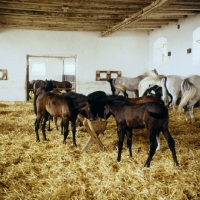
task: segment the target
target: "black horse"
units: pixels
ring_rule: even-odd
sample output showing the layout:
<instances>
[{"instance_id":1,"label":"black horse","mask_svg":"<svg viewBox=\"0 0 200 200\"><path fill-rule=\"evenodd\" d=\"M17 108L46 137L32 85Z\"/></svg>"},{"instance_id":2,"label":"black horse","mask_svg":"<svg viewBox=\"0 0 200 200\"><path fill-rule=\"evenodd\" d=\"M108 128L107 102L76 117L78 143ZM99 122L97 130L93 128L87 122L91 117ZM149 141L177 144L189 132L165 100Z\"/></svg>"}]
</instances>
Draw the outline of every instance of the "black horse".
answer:
<instances>
[{"instance_id":1,"label":"black horse","mask_svg":"<svg viewBox=\"0 0 200 200\"><path fill-rule=\"evenodd\" d=\"M121 161L121 155L124 137L125 133L127 136L127 144L129 148L130 156L132 156L132 149L131 151L132 143L132 129L138 129L145 128L147 129L150 141L150 148L149 155L145 163L144 167L149 167L153 156L155 153L157 146L156 136L161 132L163 133L168 143L168 145L172 153L173 158L175 165L178 165L175 148L175 143L168 129L168 124L169 118L168 111L167 107L163 105L160 101L150 102L144 102L140 104L135 104L131 103L125 98L121 97L116 100L117 97L111 96L109 97L103 98L99 101L99 105L104 111L104 119L108 119L112 115L114 116L117 124L118 142L118 152L117 161ZM94 110L94 106L93 109L90 109L90 115Z\"/></svg>"},{"instance_id":2,"label":"black horse","mask_svg":"<svg viewBox=\"0 0 200 200\"><path fill-rule=\"evenodd\" d=\"M62 82L53 80L52 83L53 81L54 88L58 88L58 90L62 90L63 89L67 92L71 91L72 89L72 83L67 81L60 81Z\"/></svg>"}]
</instances>

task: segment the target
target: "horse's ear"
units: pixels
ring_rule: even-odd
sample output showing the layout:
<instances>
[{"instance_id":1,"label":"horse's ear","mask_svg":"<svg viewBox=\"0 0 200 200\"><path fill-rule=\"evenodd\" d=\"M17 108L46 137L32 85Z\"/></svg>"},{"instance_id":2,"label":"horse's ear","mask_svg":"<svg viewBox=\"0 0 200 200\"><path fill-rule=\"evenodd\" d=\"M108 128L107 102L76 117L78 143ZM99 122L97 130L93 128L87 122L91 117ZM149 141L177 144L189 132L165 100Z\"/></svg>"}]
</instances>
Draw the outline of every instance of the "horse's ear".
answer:
<instances>
[{"instance_id":1,"label":"horse's ear","mask_svg":"<svg viewBox=\"0 0 200 200\"><path fill-rule=\"evenodd\" d=\"M154 71L157 76L158 74L158 73L156 69L152 70Z\"/></svg>"}]
</instances>

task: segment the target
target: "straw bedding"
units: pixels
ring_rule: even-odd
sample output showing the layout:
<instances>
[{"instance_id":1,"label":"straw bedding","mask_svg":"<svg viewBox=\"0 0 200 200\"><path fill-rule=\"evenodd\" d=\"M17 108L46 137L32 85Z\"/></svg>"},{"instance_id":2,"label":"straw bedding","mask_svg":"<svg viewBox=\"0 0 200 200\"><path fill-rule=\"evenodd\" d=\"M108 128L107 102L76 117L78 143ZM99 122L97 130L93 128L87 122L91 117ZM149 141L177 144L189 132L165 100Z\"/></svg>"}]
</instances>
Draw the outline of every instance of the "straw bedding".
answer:
<instances>
[{"instance_id":1,"label":"straw bedding","mask_svg":"<svg viewBox=\"0 0 200 200\"><path fill-rule=\"evenodd\" d=\"M192 124L191 122L186 122L183 113L174 115L170 107L170 131L175 140L177 155L180 166L176 168L173 164L171 153L163 136L161 136L161 150L156 152L149 168L144 168L143 165L147 158L149 147L149 140L145 129L133 131L133 157L129 159L129 153L126 145L124 145L121 162L116 162L117 154L117 140L116 125L113 117L109 118L106 130L103 135L98 136L106 147L106 151L102 152L94 144L88 152L82 152L81 149L90 136L85 131L83 127L77 127L77 148L73 147L71 133L69 133L66 145L62 144L63 137L55 128L54 124L51 123L52 131L47 132L48 141L43 141L40 129L40 142L36 143L34 128L35 114L34 116L32 102L0 102L0 199L44 199L62 200L69 199L86 200L90 199L101 200L130 199L141 200L145 199L168 200L173 200L200 199L200 135L200 108L195 108L196 122Z\"/></svg>"}]
</instances>

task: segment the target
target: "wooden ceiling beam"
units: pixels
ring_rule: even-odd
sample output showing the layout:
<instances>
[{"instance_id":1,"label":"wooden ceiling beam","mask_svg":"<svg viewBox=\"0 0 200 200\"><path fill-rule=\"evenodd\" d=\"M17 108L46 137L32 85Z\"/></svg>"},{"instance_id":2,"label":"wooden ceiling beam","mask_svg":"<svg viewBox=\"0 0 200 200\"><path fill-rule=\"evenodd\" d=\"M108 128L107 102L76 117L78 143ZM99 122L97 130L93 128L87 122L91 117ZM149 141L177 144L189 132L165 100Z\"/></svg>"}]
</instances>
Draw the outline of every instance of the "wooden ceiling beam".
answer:
<instances>
[{"instance_id":1,"label":"wooden ceiling beam","mask_svg":"<svg viewBox=\"0 0 200 200\"><path fill-rule=\"evenodd\" d=\"M164 8L164 10L173 10L180 11L180 10L184 11L187 10L185 11L190 10L191 11L196 10L200 10L200 2L199 5L171 5Z\"/></svg>"},{"instance_id":2,"label":"wooden ceiling beam","mask_svg":"<svg viewBox=\"0 0 200 200\"><path fill-rule=\"evenodd\" d=\"M16 24L16 23L20 25L21 24L28 24L26 23L33 25L31 26L46 25L57 25L58 27L61 26L65 26L72 25L76 26L78 24L82 24L82 26L88 25L89 26L101 26L105 28L106 26L111 25L111 27L114 23L113 22L109 22L105 23L105 21L99 21L99 22L87 20L87 21L82 20L66 21L65 22L61 21L48 21L42 20L36 19L38 20L22 19L16 19L11 18L7 19L0 19L0 22L4 24L12 24L12 23Z\"/></svg>"},{"instance_id":3,"label":"wooden ceiling beam","mask_svg":"<svg viewBox=\"0 0 200 200\"><path fill-rule=\"evenodd\" d=\"M148 5L147 3L145 4L138 4L128 3L128 4L123 2L123 4L121 3L109 4L109 2L103 4L101 3L95 4L93 3L85 5L74 4L65 4L66 8L67 6L68 8L67 12L73 12L77 11L81 12L81 10L87 11L88 10L102 10L106 11L113 10L119 12L117 11L135 10L139 10ZM6 3L0 2L0 8L6 9L23 10L33 10L37 11L54 12L63 12L63 8L62 10L63 5L55 4L31 4L29 3L25 4L19 3L21 4L11 3Z\"/></svg>"},{"instance_id":4,"label":"wooden ceiling beam","mask_svg":"<svg viewBox=\"0 0 200 200\"><path fill-rule=\"evenodd\" d=\"M167 23L174 22L178 22L178 19L143 19L138 22L140 23L144 23L142 22L149 23L155 23L153 22L158 23ZM134 21L133 23L135 23Z\"/></svg>"},{"instance_id":5,"label":"wooden ceiling beam","mask_svg":"<svg viewBox=\"0 0 200 200\"><path fill-rule=\"evenodd\" d=\"M101 12L95 13L61 13L57 14L59 13L42 12L28 11L10 10L0 9L0 15L7 15L11 16L11 15L15 16L19 16L21 15L29 17L59 17L60 19L65 18L86 18L103 19L122 19L127 15L121 14L102 14Z\"/></svg>"},{"instance_id":6,"label":"wooden ceiling beam","mask_svg":"<svg viewBox=\"0 0 200 200\"><path fill-rule=\"evenodd\" d=\"M169 16L171 15L175 16L178 15L176 16L181 15L195 15L200 13L200 11L189 11L175 10L177 11L165 10L164 8L162 9L157 10L155 13L151 13L155 16L160 15L158 16L165 15Z\"/></svg>"},{"instance_id":7,"label":"wooden ceiling beam","mask_svg":"<svg viewBox=\"0 0 200 200\"><path fill-rule=\"evenodd\" d=\"M72 6L80 7L84 6L97 7L121 6L126 6L139 5L146 6L153 2L155 0L123 0L123 4L121 0L111 0L107 1L97 0L93 1L89 0L80 0L76 1L62 0L53 1L49 0L11 0L1 0L2 3L8 3L24 5L30 4L28 5L41 5L45 6L48 5L61 6L65 5Z\"/></svg>"},{"instance_id":8,"label":"wooden ceiling beam","mask_svg":"<svg viewBox=\"0 0 200 200\"><path fill-rule=\"evenodd\" d=\"M48 25L46 26L42 25L34 26L30 24L4 24L0 22L0 27L3 28L15 28L20 29L37 30L46 30L63 31L94 31L98 32L102 31L102 26L82 26L82 24L75 26L69 26L71 25L65 26L59 26L59 27L55 25L50 26Z\"/></svg>"},{"instance_id":9,"label":"wooden ceiling beam","mask_svg":"<svg viewBox=\"0 0 200 200\"><path fill-rule=\"evenodd\" d=\"M136 21L142 18L142 17L159 8L165 4L165 5L170 3L173 1L171 0L157 0L155 1L148 6L141 10L142 11L137 12L116 25L101 33L101 37L103 37L113 33L114 32L115 32L125 26L134 21Z\"/></svg>"},{"instance_id":10,"label":"wooden ceiling beam","mask_svg":"<svg viewBox=\"0 0 200 200\"><path fill-rule=\"evenodd\" d=\"M136 10L125 10L127 9L121 10L115 10L109 9L111 10L94 9L90 8L92 9L82 10L84 9L77 9L71 10L67 12L55 12L47 11L49 12L44 11L32 10L20 10L8 9L0 8L0 13L3 12L7 12L11 14L18 13L27 13L29 15L53 15L51 16L55 15L64 16L70 14L89 14L102 15L106 16L113 15L121 15L125 17L126 17L132 13L133 12L138 11Z\"/></svg>"}]
</instances>

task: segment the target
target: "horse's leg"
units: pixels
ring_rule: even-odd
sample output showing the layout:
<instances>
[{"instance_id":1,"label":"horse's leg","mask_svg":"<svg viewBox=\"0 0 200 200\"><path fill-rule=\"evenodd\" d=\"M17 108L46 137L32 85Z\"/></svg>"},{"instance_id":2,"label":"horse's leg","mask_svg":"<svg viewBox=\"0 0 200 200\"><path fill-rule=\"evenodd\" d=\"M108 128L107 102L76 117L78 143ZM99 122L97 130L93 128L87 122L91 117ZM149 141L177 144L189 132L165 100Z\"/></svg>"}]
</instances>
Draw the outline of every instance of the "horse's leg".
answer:
<instances>
[{"instance_id":1,"label":"horse's leg","mask_svg":"<svg viewBox=\"0 0 200 200\"><path fill-rule=\"evenodd\" d=\"M194 106L191 106L189 109L189 113L193 122L195 121L194 114Z\"/></svg>"},{"instance_id":2,"label":"horse's leg","mask_svg":"<svg viewBox=\"0 0 200 200\"><path fill-rule=\"evenodd\" d=\"M63 135L63 130L64 128L63 123L63 119L61 119L60 128L61 126L61 135Z\"/></svg>"},{"instance_id":3,"label":"horse's leg","mask_svg":"<svg viewBox=\"0 0 200 200\"><path fill-rule=\"evenodd\" d=\"M42 125L42 129L43 139L46 141L47 140L45 130L46 123L49 118L50 121L50 115L46 114L45 114L43 118L44 118L43 121Z\"/></svg>"},{"instance_id":4,"label":"horse's leg","mask_svg":"<svg viewBox=\"0 0 200 200\"><path fill-rule=\"evenodd\" d=\"M158 130L158 134L156 136L157 146L156 151L160 150L160 132Z\"/></svg>"},{"instance_id":5,"label":"horse's leg","mask_svg":"<svg viewBox=\"0 0 200 200\"><path fill-rule=\"evenodd\" d=\"M124 133L123 126L122 128L119 124L117 128L118 130L118 152L117 161L119 162L121 159L121 154L123 145L124 137Z\"/></svg>"},{"instance_id":6,"label":"horse's leg","mask_svg":"<svg viewBox=\"0 0 200 200\"><path fill-rule=\"evenodd\" d=\"M191 117L192 120L195 121L193 110L193 106L199 101L200 97L198 96L192 100L191 99L187 105L188 109L189 107L189 113Z\"/></svg>"},{"instance_id":7,"label":"horse's leg","mask_svg":"<svg viewBox=\"0 0 200 200\"><path fill-rule=\"evenodd\" d=\"M34 125L35 127L36 138L36 142L40 142L39 135L38 131L40 123L42 116L37 115Z\"/></svg>"},{"instance_id":8,"label":"horse's leg","mask_svg":"<svg viewBox=\"0 0 200 200\"><path fill-rule=\"evenodd\" d=\"M56 130L58 130L57 119L57 117L53 117L54 122L55 124Z\"/></svg>"},{"instance_id":9,"label":"horse's leg","mask_svg":"<svg viewBox=\"0 0 200 200\"><path fill-rule=\"evenodd\" d=\"M74 122L71 121L71 128L73 139L73 144L76 148L77 147L76 140L76 127L75 123L76 125L76 120L72 121Z\"/></svg>"},{"instance_id":10,"label":"horse's leg","mask_svg":"<svg viewBox=\"0 0 200 200\"><path fill-rule=\"evenodd\" d=\"M128 93L127 95L126 90L123 92L124 96L128 98Z\"/></svg>"},{"instance_id":11,"label":"horse's leg","mask_svg":"<svg viewBox=\"0 0 200 200\"><path fill-rule=\"evenodd\" d=\"M129 152L131 158L132 156L132 129L128 129L127 132L127 145L129 149Z\"/></svg>"},{"instance_id":12,"label":"horse's leg","mask_svg":"<svg viewBox=\"0 0 200 200\"><path fill-rule=\"evenodd\" d=\"M48 131L52 130L50 128L50 126L51 116L49 114L48 119Z\"/></svg>"},{"instance_id":13,"label":"horse's leg","mask_svg":"<svg viewBox=\"0 0 200 200\"><path fill-rule=\"evenodd\" d=\"M158 145L156 139L156 133L158 133L154 130L149 130L148 133L149 131L150 146L149 154L147 159L144 165L144 167L150 167L150 163L155 153L156 149Z\"/></svg>"},{"instance_id":14,"label":"horse's leg","mask_svg":"<svg viewBox=\"0 0 200 200\"><path fill-rule=\"evenodd\" d=\"M173 105L173 112L176 113L176 109L178 97L178 94L174 94L173 97L172 105L173 103L172 107Z\"/></svg>"},{"instance_id":15,"label":"horse's leg","mask_svg":"<svg viewBox=\"0 0 200 200\"><path fill-rule=\"evenodd\" d=\"M188 108L189 107L185 106L183 107L186 121L188 121Z\"/></svg>"},{"instance_id":16,"label":"horse's leg","mask_svg":"<svg viewBox=\"0 0 200 200\"><path fill-rule=\"evenodd\" d=\"M68 135L69 123L69 121L67 117L63 117L65 118L62 118L62 121L64 129L64 135L63 144L66 144L66 140Z\"/></svg>"},{"instance_id":17,"label":"horse's leg","mask_svg":"<svg viewBox=\"0 0 200 200\"><path fill-rule=\"evenodd\" d=\"M166 128L162 130L162 132L164 135L168 143L168 145L172 153L173 161L174 159L174 163L177 167L179 165L176 154L175 146L175 142L170 133L168 129L169 128Z\"/></svg>"}]
</instances>

